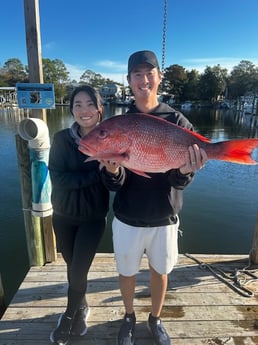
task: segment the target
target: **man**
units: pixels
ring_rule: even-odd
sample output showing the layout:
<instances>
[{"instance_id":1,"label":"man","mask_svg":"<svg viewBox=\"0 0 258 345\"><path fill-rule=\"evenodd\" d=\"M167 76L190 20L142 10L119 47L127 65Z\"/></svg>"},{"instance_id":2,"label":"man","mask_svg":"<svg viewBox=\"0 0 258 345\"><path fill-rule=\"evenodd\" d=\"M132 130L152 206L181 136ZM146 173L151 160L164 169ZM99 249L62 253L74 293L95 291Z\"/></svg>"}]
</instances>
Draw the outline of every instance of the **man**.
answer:
<instances>
[{"instance_id":1,"label":"man","mask_svg":"<svg viewBox=\"0 0 258 345\"><path fill-rule=\"evenodd\" d=\"M186 164L178 169L174 169L164 173L149 174L152 178L146 178L133 173L124 167L118 166L116 162L103 161L102 178L107 188L116 192L114 200L113 243L119 278L121 294L125 308L125 315L118 336L118 345L133 345L136 320L134 308L135 277L139 269L141 258L145 252L149 260L150 274L151 309L148 319L147 325L156 345L171 345L170 338L161 321L160 317L166 293L168 276L177 260L178 252L177 236L179 223L178 214L182 206L182 196L183 190L191 181L196 171L202 168L207 158L206 152L195 145L190 147L186 159ZM185 128L192 129L192 125L183 115L164 103L159 103L157 95L158 89L162 76L156 56L152 51L138 51L131 55L128 61L128 83L132 90L135 100L127 113L146 113L162 117Z\"/></svg>"}]
</instances>

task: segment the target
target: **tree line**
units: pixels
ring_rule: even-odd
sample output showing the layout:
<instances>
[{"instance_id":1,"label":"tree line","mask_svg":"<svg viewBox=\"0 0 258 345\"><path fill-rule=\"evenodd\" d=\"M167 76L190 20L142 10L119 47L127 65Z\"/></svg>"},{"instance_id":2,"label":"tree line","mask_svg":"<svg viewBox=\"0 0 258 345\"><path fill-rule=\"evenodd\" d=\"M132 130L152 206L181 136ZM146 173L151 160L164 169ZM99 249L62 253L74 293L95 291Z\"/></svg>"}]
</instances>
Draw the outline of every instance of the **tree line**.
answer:
<instances>
[{"instance_id":1,"label":"tree line","mask_svg":"<svg viewBox=\"0 0 258 345\"><path fill-rule=\"evenodd\" d=\"M186 100L197 101L207 101L212 103L216 102L219 98L236 99L241 96L250 95L256 95L258 91L258 67L250 61L242 60L229 73L227 69L217 65L212 67L207 66L202 74L195 69L187 70L182 66L174 64L164 69L163 80L160 88L160 92L173 96L176 102L182 102ZM74 85L79 82L70 79L69 74L70 74L62 60L58 59L51 60L47 58L42 59L44 83L54 83L56 101L63 103L66 99L68 100ZM29 82L29 75L28 66L22 64L18 58L9 58L0 69L0 86L15 86L17 82ZM90 70L86 70L80 77L79 83L86 83L100 90L106 84L112 83L120 84L112 80L105 78L101 75Z\"/></svg>"},{"instance_id":2,"label":"tree line","mask_svg":"<svg viewBox=\"0 0 258 345\"><path fill-rule=\"evenodd\" d=\"M258 67L253 63L243 59L238 65L234 66L230 74L227 69L217 65L212 67L207 66L202 74L195 70L189 71L179 65L173 65L165 69L164 74L163 91L174 94L177 100L181 101L188 100L201 100L213 103L217 101L219 97L235 100L241 96L250 95L256 95L258 90Z\"/></svg>"},{"instance_id":3,"label":"tree line","mask_svg":"<svg viewBox=\"0 0 258 345\"><path fill-rule=\"evenodd\" d=\"M67 69L64 63L59 59L51 60L47 58L43 58L42 61L43 75L44 83L50 83L54 84L55 98L57 102L63 103L70 98L70 95L74 87L78 82L70 79L70 73ZM21 83L25 83L29 82L29 71L27 65L23 65L21 61L17 58L9 58L0 69L0 86L5 87L15 87L17 82ZM94 72L90 70L86 70L80 77L79 83L88 84L98 89L100 89L104 85L108 83L117 83Z\"/></svg>"}]
</instances>

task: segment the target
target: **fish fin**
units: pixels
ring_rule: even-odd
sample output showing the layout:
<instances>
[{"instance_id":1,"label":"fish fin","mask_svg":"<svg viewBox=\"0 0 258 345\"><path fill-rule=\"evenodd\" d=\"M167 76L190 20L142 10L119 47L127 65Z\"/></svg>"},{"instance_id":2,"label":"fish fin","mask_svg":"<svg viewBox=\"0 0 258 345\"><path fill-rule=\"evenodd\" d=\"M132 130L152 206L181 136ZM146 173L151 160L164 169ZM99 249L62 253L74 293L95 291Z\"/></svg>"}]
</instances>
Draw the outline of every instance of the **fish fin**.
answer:
<instances>
[{"instance_id":1,"label":"fish fin","mask_svg":"<svg viewBox=\"0 0 258 345\"><path fill-rule=\"evenodd\" d=\"M218 158L214 158L220 160L227 161L240 164L249 164L253 165L258 164L256 160L252 159L251 154L253 150L257 147L258 149L258 139L236 139L234 140L224 141L219 143L215 143L216 146L216 144L220 144L223 146L223 150L221 154Z\"/></svg>"},{"instance_id":2,"label":"fish fin","mask_svg":"<svg viewBox=\"0 0 258 345\"><path fill-rule=\"evenodd\" d=\"M92 157L88 157L88 158L84 160L85 163L96 160L98 160L98 158L94 156L90 156Z\"/></svg>"},{"instance_id":3,"label":"fish fin","mask_svg":"<svg viewBox=\"0 0 258 345\"><path fill-rule=\"evenodd\" d=\"M183 131L187 132L193 136L194 136L200 140L208 143L212 141L209 138L205 137L200 134L189 129L178 125L179 124L172 123L166 119L164 118L158 117L154 115L142 113L141 113L137 115L144 115L146 117L150 117L155 119L156 120L165 122L172 126L174 126L180 128L180 130L185 130Z\"/></svg>"},{"instance_id":4,"label":"fish fin","mask_svg":"<svg viewBox=\"0 0 258 345\"><path fill-rule=\"evenodd\" d=\"M85 162L89 162L95 160L101 160L101 159L114 161L118 163L119 164L120 162L122 166L123 166L122 162L129 159L129 158L125 153L123 154L118 155L114 154L110 155L105 154L97 156L88 157L85 161ZM151 177L142 171L141 171L127 167L127 169L138 175L148 178L152 178Z\"/></svg>"},{"instance_id":5,"label":"fish fin","mask_svg":"<svg viewBox=\"0 0 258 345\"><path fill-rule=\"evenodd\" d=\"M212 141L209 138L205 137L202 135L196 132L190 130L186 128L180 127L179 125L179 127L193 136L194 136L203 142L211 143L210 142Z\"/></svg>"}]
</instances>

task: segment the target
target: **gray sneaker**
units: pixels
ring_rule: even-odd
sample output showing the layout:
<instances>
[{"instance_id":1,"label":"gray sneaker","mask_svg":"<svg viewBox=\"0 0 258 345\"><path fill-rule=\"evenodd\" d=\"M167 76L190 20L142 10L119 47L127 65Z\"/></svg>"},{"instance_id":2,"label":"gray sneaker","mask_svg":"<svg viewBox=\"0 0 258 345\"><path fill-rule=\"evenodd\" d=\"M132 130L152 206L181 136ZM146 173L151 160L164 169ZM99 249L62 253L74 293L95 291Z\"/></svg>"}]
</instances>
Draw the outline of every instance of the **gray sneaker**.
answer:
<instances>
[{"instance_id":1,"label":"gray sneaker","mask_svg":"<svg viewBox=\"0 0 258 345\"><path fill-rule=\"evenodd\" d=\"M84 336L87 332L87 321L89 317L90 313L90 309L89 307L86 307L78 309L75 315L72 323L71 334L77 336Z\"/></svg>"},{"instance_id":2,"label":"gray sneaker","mask_svg":"<svg viewBox=\"0 0 258 345\"><path fill-rule=\"evenodd\" d=\"M153 317L150 313L147 324L147 327L153 338L155 342L155 345L171 345L171 342L169 336L164 327L160 319L160 318Z\"/></svg>"},{"instance_id":3,"label":"gray sneaker","mask_svg":"<svg viewBox=\"0 0 258 345\"><path fill-rule=\"evenodd\" d=\"M72 325L73 318L68 317L64 314L62 314L59 318L56 329L50 333L50 341L53 343L61 345L66 345L69 339L70 332Z\"/></svg>"},{"instance_id":4,"label":"gray sneaker","mask_svg":"<svg viewBox=\"0 0 258 345\"><path fill-rule=\"evenodd\" d=\"M117 340L117 345L134 345L134 336L136 320L135 313L131 314L125 314L122 324L120 328Z\"/></svg>"}]
</instances>

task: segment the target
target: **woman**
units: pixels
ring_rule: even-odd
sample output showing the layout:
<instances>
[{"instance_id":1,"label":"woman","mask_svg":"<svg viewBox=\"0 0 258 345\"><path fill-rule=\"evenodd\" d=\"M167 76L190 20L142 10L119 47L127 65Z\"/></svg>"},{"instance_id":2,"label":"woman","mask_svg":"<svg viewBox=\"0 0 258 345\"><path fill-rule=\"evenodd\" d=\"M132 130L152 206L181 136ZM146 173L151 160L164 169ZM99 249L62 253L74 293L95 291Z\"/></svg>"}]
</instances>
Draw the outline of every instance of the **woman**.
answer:
<instances>
[{"instance_id":1,"label":"woman","mask_svg":"<svg viewBox=\"0 0 258 345\"><path fill-rule=\"evenodd\" d=\"M66 311L60 316L56 329L50 335L51 343L67 344L70 334L77 335L85 335L87 331L87 320L90 310L85 297L87 286L87 275L104 231L106 224L106 216L108 211L109 193L102 183L100 177L99 163L95 161L85 163L86 156L78 150L78 144L81 137L85 135L102 121L103 108L100 95L90 86L84 85L74 89L70 102L70 110L74 117L75 121L71 127L60 131L55 134L49 156L49 170L52 184L53 226L56 237L58 249L62 254L67 266L68 291Z\"/></svg>"}]
</instances>

